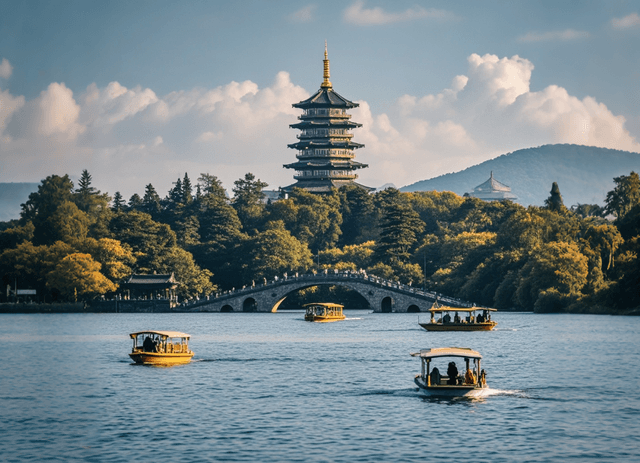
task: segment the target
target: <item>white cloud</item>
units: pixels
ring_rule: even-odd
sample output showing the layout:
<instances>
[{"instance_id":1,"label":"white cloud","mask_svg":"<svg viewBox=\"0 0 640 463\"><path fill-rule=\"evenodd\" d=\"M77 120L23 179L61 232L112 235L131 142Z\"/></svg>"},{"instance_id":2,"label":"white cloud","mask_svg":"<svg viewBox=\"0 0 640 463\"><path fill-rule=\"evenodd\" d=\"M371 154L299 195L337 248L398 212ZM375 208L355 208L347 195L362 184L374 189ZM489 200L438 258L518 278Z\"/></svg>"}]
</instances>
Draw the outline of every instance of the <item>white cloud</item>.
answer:
<instances>
[{"instance_id":1,"label":"white cloud","mask_svg":"<svg viewBox=\"0 0 640 463\"><path fill-rule=\"evenodd\" d=\"M0 78L8 79L12 76L13 67L10 63L6 58L3 58L1 62L0 63Z\"/></svg>"},{"instance_id":2,"label":"white cloud","mask_svg":"<svg viewBox=\"0 0 640 463\"><path fill-rule=\"evenodd\" d=\"M427 18L444 18L452 15L448 12L443 10L431 9L426 9L420 6L416 6L401 12L387 12L380 7L366 8L364 0L356 0L353 4L346 9L343 14L343 19L348 23L359 25L379 25L416 20Z\"/></svg>"},{"instance_id":3,"label":"white cloud","mask_svg":"<svg viewBox=\"0 0 640 463\"><path fill-rule=\"evenodd\" d=\"M614 18L610 21L613 28L622 30L640 26L640 16L634 12L622 18Z\"/></svg>"},{"instance_id":4,"label":"white cloud","mask_svg":"<svg viewBox=\"0 0 640 463\"><path fill-rule=\"evenodd\" d=\"M15 111L23 107L25 103L25 98L22 96L17 97L13 97L8 91L0 91L0 136L3 134L4 130L11 118Z\"/></svg>"},{"instance_id":5,"label":"white cloud","mask_svg":"<svg viewBox=\"0 0 640 463\"><path fill-rule=\"evenodd\" d=\"M102 88L92 84L75 102L72 92L62 84L53 83L38 98L25 102L25 98L0 91L0 106L11 109L0 118L0 157L3 161L0 181L36 181L52 174L79 175L84 167L91 172L96 188L113 193L118 190L127 198L134 193L142 194L145 185L151 182L162 196L171 188L171 183L188 172L193 181L204 171L218 176L229 190L235 180L250 171L274 188L293 183L294 172L281 167L295 160L295 151L287 148L299 132L290 128L301 112L290 105L309 97L308 91L291 82L289 73L279 72L270 86L261 88L252 81L234 82L213 89L197 88L158 96L150 89L138 87L129 90L115 81ZM562 87L551 85L539 91L531 91L530 82L535 66L526 58L471 54L465 75L452 76L450 85L437 94L402 95L392 110L382 114L363 100L352 112L354 121L362 123L364 127L354 130L354 141L366 146L356 152L356 160L368 164L369 168L358 171L360 183L373 186L391 183L401 186L448 172L453 172L513 150L550 143L575 143L640 152L640 146L625 127L626 120L592 97L578 99Z\"/></svg>"},{"instance_id":6,"label":"white cloud","mask_svg":"<svg viewBox=\"0 0 640 463\"><path fill-rule=\"evenodd\" d=\"M562 31L532 32L530 32L522 36L518 37L517 41L524 42L531 42L570 41L588 38L590 34L585 31L578 31L571 29L567 29Z\"/></svg>"},{"instance_id":7,"label":"white cloud","mask_svg":"<svg viewBox=\"0 0 640 463\"><path fill-rule=\"evenodd\" d=\"M312 21L314 17L315 11L317 7L315 4L310 4L306 6L289 15L288 18L291 22L302 23L306 23Z\"/></svg>"}]
</instances>

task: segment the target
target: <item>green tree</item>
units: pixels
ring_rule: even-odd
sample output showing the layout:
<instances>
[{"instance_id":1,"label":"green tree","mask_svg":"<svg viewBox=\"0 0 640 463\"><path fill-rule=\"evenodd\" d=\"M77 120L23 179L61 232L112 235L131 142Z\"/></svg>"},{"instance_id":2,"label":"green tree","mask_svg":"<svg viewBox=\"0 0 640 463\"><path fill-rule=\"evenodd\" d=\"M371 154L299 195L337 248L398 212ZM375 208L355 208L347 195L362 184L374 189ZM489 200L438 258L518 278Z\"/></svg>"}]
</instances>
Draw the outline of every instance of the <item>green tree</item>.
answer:
<instances>
[{"instance_id":1,"label":"green tree","mask_svg":"<svg viewBox=\"0 0 640 463\"><path fill-rule=\"evenodd\" d=\"M339 194L341 199L339 211L343 219L341 227L342 234L340 240L342 246L346 245L359 244L377 238L378 232L376 225L375 207L372 195L364 189L356 185L348 185L339 189Z\"/></svg>"},{"instance_id":2,"label":"green tree","mask_svg":"<svg viewBox=\"0 0 640 463\"><path fill-rule=\"evenodd\" d=\"M553 182L552 187L549 198L545 199L545 205L549 210L560 213L566 212L567 210L564 204L557 182Z\"/></svg>"},{"instance_id":3,"label":"green tree","mask_svg":"<svg viewBox=\"0 0 640 463\"><path fill-rule=\"evenodd\" d=\"M265 278L269 279L287 272L306 271L312 264L312 256L307 246L299 241L285 228L283 222L269 222L266 230L246 241L245 248L247 267L245 273L247 281Z\"/></svg>"},{"instance_id":4,"label":"green tree","mask_svg":"<svg viewBox=\"0 0 640 463\"><path fill-rule=\"evenodd\" d=\"M635 206L640 204L640 178L637 172L632 171L629 176L614 177L615 186L613 190L607 193L605 210L607 214L611 214L620 219Z\"/></svg>"},{"instance_id":5,"label":"green tree","mask_svg":"<svg viewBox=\"0 0 640 463\"><path fill-rule=\"evenodd\" d=\"M49 236L56 241L61 241L72 244L80 243L86 239L89 230L90 220L86 213L79 209L74 202L67 201L63 201L51 216L46 220L45 224L49 230Z\"/></svg>"},{"instance_id":6,"label":"green tree","mask_svg":"<svg viewBox=\"0 0 640 463\"><path fill-rule=\"evenodd\" d=\"M388 259L393 258L407 262L411 256L411 252L425 228L425 225L416 212L408 206L400 204L394 206L390 206L385 209L382 217L380 238L377 244L376 255L382 261L388 263Z\"/></svg>"},{"instance_id":7,"label":"green tree","mask_svg":"<svg viewBox=\"0 0 640 463\"><path fill-rule=\"evenodd\" d=\"M92 177L86 169L84 169L78 182L78 187L75 191L74 200L79 209L86 213L94 221L96 216L103 210L107 208L111 199L107 193L103 194L92 186Z\"/></svg>"},{"instance_id":8,"label":"green tree","mask_svg":"<svg viewBox=\"0 0 640 463\"><path fill-rule=\"evenodd\" d=\"M245 230L250 231L256 229L261 219L265 207L263 190L268 184L259 180L251 173L246 173L244 179L235 180L233 190L234 195L233 202L233 206L236 210L239 218Z\"/></svg>"},{"instance_id":9,"label":"green tree","mask_svg":"<svg viewBox=\"0 0 640 463\"><path fill-rule=\"evenodd\" d=\"M38 187L38 191L30 194L28 200L22 205L21 220L21 224L25 224L30 220L34 226L34 244L52 244L56 238L56 231L51 229L47 223L49 218L53 215L60 205L66 201L73 202L73 191L74 185L67 175L61 176L53 175L44 179Z\"/></svg>"},{"instance_id":10,"label":"green tree","mask_svg":"<svg viewBox=\"0 0 640 463\"><path fill-rule=\"evenodd\" d=\"M145 192L140 204L139 210L148 214L153 217L157 217L161 211L161 200L157 192L150 182L145 188Z\"/></svg>"},{"instance_id":11,"label":"green tree","mask_svg":"<svg viewBox=\"0 0 640 463\"><path fill-rule=\"evenodd\" d=\"M588 272L588 258L581 253L578 246L574 243L556 242L544 243L540 248L533 252L527 262L520 271L520 283L515 295L519 306L528 310L532 310L537 299L542 291L553 289L563 296L578 296L587 282Z\"/></svg>"},{"instance_id":12,"label":"green tree","mask_svg":"<svg viewBox=\"0 0 640 463\"><path fill-rule=\"evenodd\" d=\"M119 191L116 191L113 198L112 209L115 212L120 212L124 210L126 206L126 203L121 194Z\"/></svg>"},{"instance_id":13,"label":"green tree","mask_svg":"<svg viewBox=\"0 0 640 463\"><path fill-rule=\"evenodd\" d=\"M136 193L134 193L130 198L128 204L128 210L134 210L141 211L143 207L143 202L141 197Z\"/></svg>"}]
</instances>

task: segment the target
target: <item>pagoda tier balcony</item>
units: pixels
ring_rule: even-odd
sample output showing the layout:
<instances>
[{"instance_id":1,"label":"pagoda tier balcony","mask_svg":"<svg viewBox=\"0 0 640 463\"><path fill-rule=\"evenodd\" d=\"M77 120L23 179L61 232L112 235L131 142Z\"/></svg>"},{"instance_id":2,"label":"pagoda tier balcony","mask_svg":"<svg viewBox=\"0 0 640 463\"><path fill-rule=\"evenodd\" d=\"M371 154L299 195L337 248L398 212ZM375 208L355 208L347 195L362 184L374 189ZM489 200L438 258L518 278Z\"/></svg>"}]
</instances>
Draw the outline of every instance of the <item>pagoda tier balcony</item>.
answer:
<instances>
[{"instance_id":1,"label":"pagoda tier balcony","mask_svg":"<svg viewBox=\"0 0 640 463\"><path fill-rule=\"evenodd\" d=\"M296 138L300 140L307 140L316 142L335 141L348 141L353 138L354 134L329 135L310 135L305 133L296 135Z\"/></svg>"},{"instance_id":2,"label":"pagoda tier balcony","mask_svg":"<svg viewBox=\"0 0 640 463\"><path fill-rule=\"evenodd\" d=\"M302 117L346 117L350 118L351 116L346 111L346 109L340 108L308 108L304 110Z\"/></svg>"},{"instance_id":3,"label":"pagoda tier balcony","mask_svg":"<svg viewBox=\"0 0 640 463\"><path fill-rule=\"evenodd\" d=\"M296 149L302 151L309 149L356 149L364 147L366 145L347 140L326 139L314 140L305 139L293 144L288 144L287 146L292 149Z\"/></svg>"},{"instance_id":4,"label":"pagoda tier balcony","mask_svg":"<svg viewBox=\"0 0 640 463\"><path fill-rule=\"evenodd\" d=\"M299 180L311 180L315 179L319 180L324 179L347 180L354 180L358 178L358 175L354 173L350 173L339 171L301 171L303 172L298 172L294 175L294 179Z\"/></svg>"},{"instance_id":5,"label":"pagoda tier balcony","mask_svg":"<svg viewBox=\"0 0 640 463\"><path fill-rule=\"evenodd\" d=\"M347 158L349 159L355 157L353 150L347 149L312 149L310 150L300 150L296 156L296 157L300 159L317 158Z\"/></svg>"}]
</instances>

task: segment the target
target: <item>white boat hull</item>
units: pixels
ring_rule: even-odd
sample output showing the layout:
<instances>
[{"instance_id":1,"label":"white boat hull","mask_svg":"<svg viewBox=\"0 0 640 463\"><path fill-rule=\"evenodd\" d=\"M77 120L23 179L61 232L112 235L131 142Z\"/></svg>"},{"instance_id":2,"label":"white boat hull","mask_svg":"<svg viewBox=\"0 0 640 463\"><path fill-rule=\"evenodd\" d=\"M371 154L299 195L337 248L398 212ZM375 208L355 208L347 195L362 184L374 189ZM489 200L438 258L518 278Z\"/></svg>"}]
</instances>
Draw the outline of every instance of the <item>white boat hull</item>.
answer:
<instances>
[{"instance_id":1,"label":"white boat hull","mask_svg":"<svg viewBox=\"0 0 640 463\"><path fill-rule=\"evenodd\" d=\"M429 386L424 383L419 374L414 380L419 389L421 395L429 397L462 397L475 398L484 396L489 388L485 385L481 387L476 385L465 385L457 386L447 385Z\"/></svg>"}]
</instances>

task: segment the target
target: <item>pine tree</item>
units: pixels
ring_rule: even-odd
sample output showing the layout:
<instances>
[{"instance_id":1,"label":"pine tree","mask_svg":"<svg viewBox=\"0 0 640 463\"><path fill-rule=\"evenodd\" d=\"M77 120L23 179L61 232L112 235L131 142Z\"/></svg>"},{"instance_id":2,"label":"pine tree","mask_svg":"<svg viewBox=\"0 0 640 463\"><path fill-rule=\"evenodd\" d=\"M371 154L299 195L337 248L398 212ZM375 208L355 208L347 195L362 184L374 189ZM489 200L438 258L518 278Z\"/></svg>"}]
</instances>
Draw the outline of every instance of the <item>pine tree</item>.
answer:
<instances>
[{"instance_id":1,"label":"pine tree","mask_svg":"<svg viewBox=\"0 0 640 463\"><path fill-rule=\"evenodd\" d=\"M545 199L545 205L549 210L554 211L560 213L568 211L564 204L557 182L553 182L552 187L549 198Z\"/></svg>"},{"instance_id":2,"label":"pine tree","mask_svg":"<svg viewBox=\"0 0 640 463\"><path fill-rule=\"evenodd\" d=\"M145 193L142 199L142 211L152 215L152 216L156 215L160 212L161 208L160 197L151 183L145 187Z\"/></svg>"},{"instance_id":3,"label":"pine tree","mask_svg":"<svg viewBox=\"0 0 640 463\"><path fill-rule=\"evenodd\" d=\"M125 209L126 203L121 194L119 191L116 191L113 198L112 210L115 212L119 212Z\"/></svg>"},{"instance_id":4,"label":"pine tree","mask_svg":"<svg viewBox=\"0 0 640 463\"><path fill-rule=\"evenodd\" d=\"M193 202L192 187L191 182L186 172L184 178L182 182L182 204L187 205Z\"/></svg>"}]
</instances>

